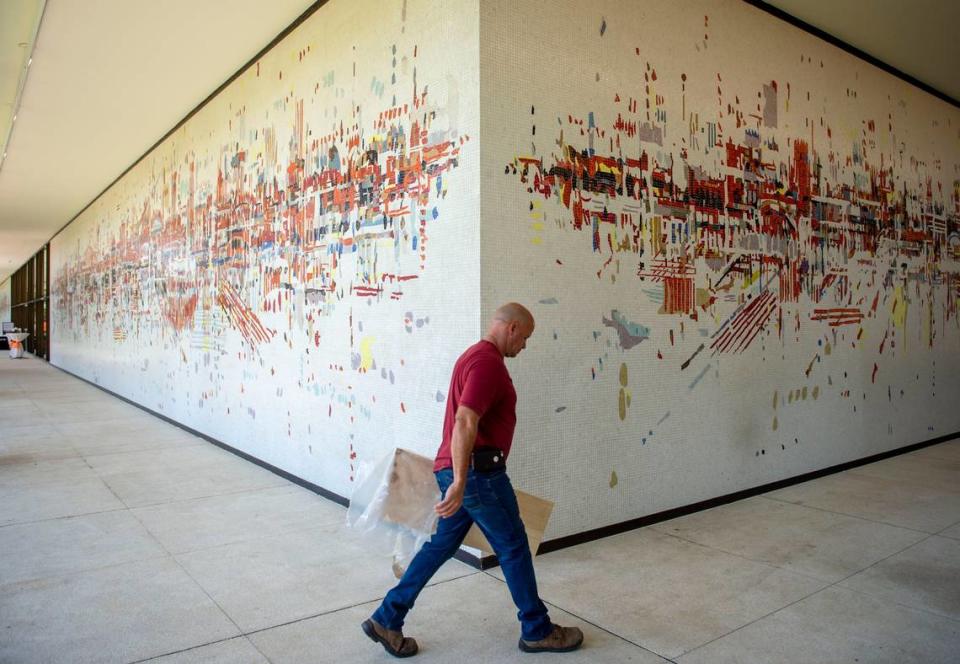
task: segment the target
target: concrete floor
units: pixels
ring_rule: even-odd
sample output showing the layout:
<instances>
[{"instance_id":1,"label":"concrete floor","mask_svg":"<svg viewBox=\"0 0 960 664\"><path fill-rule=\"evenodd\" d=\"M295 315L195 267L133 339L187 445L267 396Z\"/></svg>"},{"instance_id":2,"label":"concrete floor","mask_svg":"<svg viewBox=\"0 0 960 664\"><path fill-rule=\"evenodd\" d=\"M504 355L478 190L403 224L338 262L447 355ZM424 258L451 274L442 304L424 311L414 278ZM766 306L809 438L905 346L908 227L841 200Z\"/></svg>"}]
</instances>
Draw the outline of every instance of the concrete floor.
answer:
<instances>
[{"instance_id":1,"label":"concrete floor","mask_svg":"<svg viewBox=\"0 0 960 664\"><path fill-rule=\"evenodd\" d=\"M221 662L225 664L393 661L358 629L392 583L388 560L371 553L344 525L344 509L34 359L0 360L0 662ZM536 558L541 591L557 623L579 625L587 635L584 649L571 655L529 655L518 652L515 612L497 569L485 574L453 560L434 579L408 620L407 633L421 640L421 662L710 662L960 662L960 441L953 441L869 466Z\"/></svg>"}]
</instances>

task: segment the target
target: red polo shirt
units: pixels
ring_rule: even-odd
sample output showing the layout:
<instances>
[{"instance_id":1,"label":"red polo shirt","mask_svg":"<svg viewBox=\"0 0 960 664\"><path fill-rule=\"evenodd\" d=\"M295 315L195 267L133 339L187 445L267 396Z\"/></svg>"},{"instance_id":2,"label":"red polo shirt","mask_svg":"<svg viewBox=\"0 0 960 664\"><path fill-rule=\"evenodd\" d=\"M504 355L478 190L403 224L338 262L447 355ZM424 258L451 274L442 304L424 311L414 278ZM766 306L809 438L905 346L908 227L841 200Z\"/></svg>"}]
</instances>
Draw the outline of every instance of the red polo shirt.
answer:
<instances>
[{"instance_id":1,"label":"red polo shirt","mask_svg":"<svg viewBox=\"0 0 960 664\"><path fill-rule=\"evenodd\" d=\"M454 367L447 398L442 442L437 454L434 467L434 471L453 467L451 444L457 410L461 404L467 406L479 415L478 430L475 447L495 447L503 451L505 456L509 454L516 422L515 411L517 396L503 358L495 345L488 341L482 340L466 350L457 361Z\"/></svg>"}]
</instances>

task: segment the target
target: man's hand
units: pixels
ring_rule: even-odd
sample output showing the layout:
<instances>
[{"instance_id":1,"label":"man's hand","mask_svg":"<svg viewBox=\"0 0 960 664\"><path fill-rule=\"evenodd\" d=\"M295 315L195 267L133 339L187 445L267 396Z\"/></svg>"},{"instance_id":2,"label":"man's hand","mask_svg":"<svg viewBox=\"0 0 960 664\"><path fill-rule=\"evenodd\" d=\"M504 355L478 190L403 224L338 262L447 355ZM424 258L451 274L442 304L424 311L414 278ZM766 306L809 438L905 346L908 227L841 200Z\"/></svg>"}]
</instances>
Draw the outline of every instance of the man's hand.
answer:
<instances>
[{"instance_id":1,"label":"man's hand","mask_svg":"<svg viewBox=\"0 0 960 664\"><path fill-rule=\"evenodd\" d=\"M435 506L435 510L441 518L446 518L451 516L456 513L462 504L465 487L465 483L455 483L449 486L442 501Z\"/></svg>"}]
</instances>

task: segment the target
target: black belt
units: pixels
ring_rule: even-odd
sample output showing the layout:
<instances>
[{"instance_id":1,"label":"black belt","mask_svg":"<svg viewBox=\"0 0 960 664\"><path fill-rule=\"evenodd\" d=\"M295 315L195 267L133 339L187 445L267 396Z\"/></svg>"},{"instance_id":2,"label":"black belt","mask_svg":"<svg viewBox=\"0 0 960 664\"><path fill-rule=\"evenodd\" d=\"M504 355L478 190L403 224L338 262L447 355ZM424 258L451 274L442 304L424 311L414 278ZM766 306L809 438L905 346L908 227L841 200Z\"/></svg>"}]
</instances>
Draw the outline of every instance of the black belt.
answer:
<instances>
[{"instance_id":1,"label":"black belt","mask_svg":"<svg viewBox=\"0 0 960 664\"><path fill-rule=\"evenodd\" d=\"M483 447L479 448L475 448L471 456L471 468L476 472L489 472L506 469L506 454L498 448L488 447Z\"/></svg>"}]
</instances>

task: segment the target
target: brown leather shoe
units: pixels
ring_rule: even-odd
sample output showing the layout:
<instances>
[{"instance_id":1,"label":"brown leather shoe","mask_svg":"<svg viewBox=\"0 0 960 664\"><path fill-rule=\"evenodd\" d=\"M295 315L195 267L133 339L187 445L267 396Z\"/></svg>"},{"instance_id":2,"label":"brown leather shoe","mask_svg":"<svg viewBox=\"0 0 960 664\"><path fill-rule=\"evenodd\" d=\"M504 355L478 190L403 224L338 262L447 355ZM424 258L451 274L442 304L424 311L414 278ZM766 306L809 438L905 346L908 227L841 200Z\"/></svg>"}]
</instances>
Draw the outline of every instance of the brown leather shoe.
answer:
<instances>
[{"instance_id":1,"label":"brown leather shoe","mask_svg":"<svg viewBox=\"0 0 960 664\"><path fill-rule=\"evenodd\" d=\"M569 652L578 649L583 641L583 633L578 627L562 627L558 625L553 625L553 630L546 638L536 641L527 641L520 638L519 645L520 650L533 653L538 652Z\"/></svg>"},{"instance_id":2,"label":"brown leather shoe","mask_svg":"<svg viewBox=\"0 0 960 664\"><path fill-rule=\"evenodd\" d=\"M372 640L381 644L388 653L399 658L410 657L418 653L418 645L414 638L404 637L401 631L389 630L372 619L368 619L363 622L361 626L365 634Z\"/></svg>"}]
</instances>

